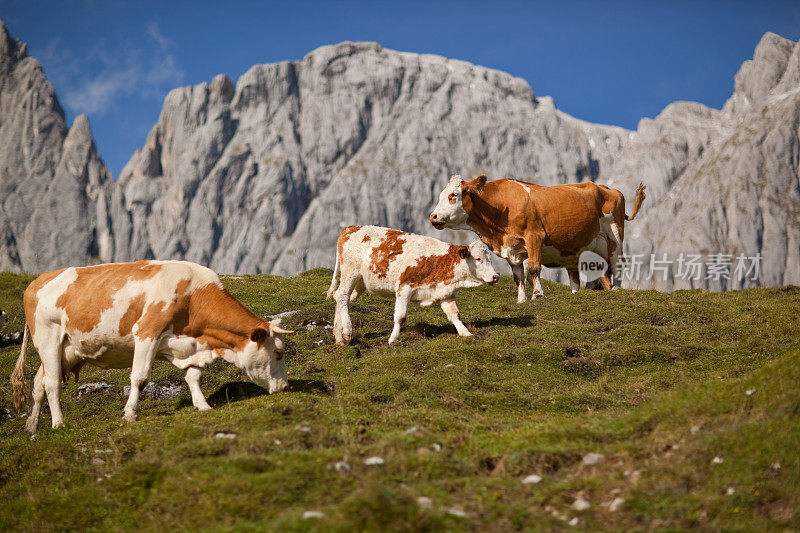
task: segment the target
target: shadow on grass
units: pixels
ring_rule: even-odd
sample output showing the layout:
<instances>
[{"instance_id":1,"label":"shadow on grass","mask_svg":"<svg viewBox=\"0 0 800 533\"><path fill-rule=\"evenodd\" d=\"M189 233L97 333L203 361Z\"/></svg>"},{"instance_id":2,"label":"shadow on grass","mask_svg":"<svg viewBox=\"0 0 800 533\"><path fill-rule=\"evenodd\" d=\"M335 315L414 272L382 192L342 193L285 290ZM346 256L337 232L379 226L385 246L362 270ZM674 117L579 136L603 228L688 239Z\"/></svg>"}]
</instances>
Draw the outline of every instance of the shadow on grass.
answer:
<instances>
[{"instance_id":1,"label":"shadow on grass","mask_svg":"<svg viewBox=\"0 0 800 533\"><path fill-rule=\"evenodd\" d=\"M526 328L535 325L535 317L530 315L524 315L526 316L510 317L494 317L488 320L479 320L474 322L475 327L479 328L483 328L496 326Z\"/></svg>"},{"instance_id":2,"label":"shadow on grass","mask_svg":"<svg viewBox=\"0 0 800 533\"><path fill-rule=\"evenodd\" d=\"M253 383L237 381L225 384L207 398L208 403L213 407L217 407L223 405L269 394L267 390ZM332 394L334 386L321 380L309 379L289 379L291 390L284 392L290 394L297 392L316 394ZM184 407L193 405L190 398L183 398L178 407Z\"/></svg>"}]
</instances>

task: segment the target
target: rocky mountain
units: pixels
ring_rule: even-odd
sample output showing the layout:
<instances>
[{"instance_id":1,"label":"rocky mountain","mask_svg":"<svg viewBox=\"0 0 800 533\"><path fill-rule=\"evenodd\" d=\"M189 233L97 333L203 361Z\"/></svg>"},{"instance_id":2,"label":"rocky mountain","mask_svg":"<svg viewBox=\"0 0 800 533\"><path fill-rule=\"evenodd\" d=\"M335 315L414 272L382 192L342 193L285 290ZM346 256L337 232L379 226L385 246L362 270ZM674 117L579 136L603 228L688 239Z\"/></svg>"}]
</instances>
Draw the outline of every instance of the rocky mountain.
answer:
<instances>
[{"instance_id":1,"label":"rocky mountain","mask_svg":"<svg viewBox=\"0 0 800 533\"><path fill-rule=\"evenodd\" d=\"M69 264L82 263L111 258L113 245L108 207L114 184L96 149L87 119L82 115L76 118L71 128L67 127L62 108L38 61L27 55L26 45L10 37L4 25L0 22L0 268L0 270L39 271Z\"/></svg>"},{"instance_id":2,"label":"rocky mountain","mask_svg":"<svg viewBox=\"0 0 800 533\"><path fill-rule=\"evenodd\" d=\"M122 172L118 183L129 217L126 234L119 234L117 260L146 256L187 258L224 272L265 272L291 274L314 267L331 265L338 232L349 224L377 224L437 235L426 219L442 186L452 173L525 176L546 184L597 178L599 169L609 164L623 143L624 129L586 124L556 110L550 98L536 98L525 80L456 60L384 50L375 43L344 43L315 50L301 61L254 66L235 83L220 74L210 83L173 90L167 97L159 121Z\"/></svg>"},{"instance_id":3,"label":"rocky mountain","mask_svg":"<svg viewBox=\"0 0 800 533\"><path fill-rule=\"evenodd\" d=\"M710 254L732 254L731 275L736 267L736 257L761 255L758 279L704 279L710 274L704 270L699 280L676 276L675 264L666 281L661 281L661 271L653 279L632 285L665 289L703 287L715 290L759 285L770 286L800 283L800 101L800 45L768 32L757 46L753 60L743 64L735 79L735 91L721 110L710 109L696 103L681 102L670 105L654 120L644 119L601 179L626 191L641 178L649 187L643 222L634 221L626 238L628 253L656 254L659 259L664 253L673 260L681 254L702 254L706 260Z\"/></svg>"},{"instance_id":4,"label":"rocky mountain","mask_svg":"<svg viewBox=\"0 0 800 533\"><path fill-rule=\"evenodd\" d=\"M167 96L159 120L113 184L92 143L90 130L83 116L67 131L59 105L39 66L3 29L0 134L17 148L0 151L4 199L0 222L0 269L38 270L58 265L151 257L189 259L223 272L292 274L314 267L332 265L336 236L349 223L387 225L448 239L469 239L469 235L437 232L426 219L449 175L515 177L545 184L590 180L610 184L631 196L640 180L646 182L648 197L640 216L626 228L627 251L649 258L649 254L762 254L760 279L751 281L684 280L671 268L665 281L642 279L625 283L629 286L669 289L692 286L716 289L800 282L797 258L800 221L798 154L800 71L798 44L768 33L737 75L734 93L721 111L685 101L671 104L656 119L642 119L636 132L583 122L556 109L552 98L536 96L525 80L458 60L386 50L373 43L343 43L314 50L301 61L254 66L235 82L220 74L209 83L175 89ZM27 248L18 242L44 243Z\"/></svg>"}]
</instances>

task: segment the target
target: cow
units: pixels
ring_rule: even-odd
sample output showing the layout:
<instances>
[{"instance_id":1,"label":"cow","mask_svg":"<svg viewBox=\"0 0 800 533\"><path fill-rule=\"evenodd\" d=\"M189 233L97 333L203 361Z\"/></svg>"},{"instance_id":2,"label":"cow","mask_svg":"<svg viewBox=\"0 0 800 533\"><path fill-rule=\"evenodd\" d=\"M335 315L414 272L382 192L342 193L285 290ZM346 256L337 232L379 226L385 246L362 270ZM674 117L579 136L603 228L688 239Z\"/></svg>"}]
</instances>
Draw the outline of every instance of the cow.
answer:
<instances>
[{"instance_id":1,"label":"cow","mask_svg":"<svg viewBox=\"0 0 800 533\"><path fill-rule=\"evenodd\" d=\"M644 185L640 184L637 190L632 215L625 215L625 200L621 191L591 182L550 186L542 186L513 179L499 179L488 183L485 174L467 182L457 175L452 177L440 195L438 203L428 219L435 228L465 229L474 231L494 253L507 260L511 268L518 291L517 301L521 303L527 300L525 282L528 277L533 289L533 298L544 296L539 277L541 264L550 268L565 267L568 271L572 293L578 292L580 285L578 260L581 253L588 250L598 254L607 262L607 268L600 281L604 289L611 289L613 276L624 239L624 223L635 218L645 198ZM619 286L619 280L614 278L613 285Z\"/></svg>"},{"instance_id":2,"label":"cow","mask_svg":"<svg viewBox=\"0 0 800 533\"><path fill-rule=\"evenodd\" d=\"M341 346L352 339L352 326L349 314L349 304L365 291L384 297L395 297L394 324L388 343L393 344L398 340L401 328L406 319L409 301L414 301L425 307L438 302L447 317L454 325L460 337L472 335L460 320L455 298L455 289L496 283L499 277L490 262L486 248L478 241L465 245L452 245L433 238L383 227L369 226L349 226L342 231L337 241L336 263L327 298L336 302L334 328L335 342Z\"/></svg>"},{"instance_id":3,"label":"cow","mask_svg":"<svg viewBox=\"0 0 800 533\"><path fill-rule=\"evenodd\" d=\"M27 287L23 299L26 320L21 351L11 378L15 406L20 413L24 406L24 368L29 337L38 351L41 363L35 376L32 391L33 404L25 429L35 434L43 397L47 395L53 427L63 426L64 421L60 406L60 381L73 373L77 382L80 368L87 363L103 368L130 368L130 392L124 410L124 421L135 421L141 387L148 378L155 358L165 359L184 371L194 407L202 411L211 409L200 388L201 369L220 357L245 372L253 382L272 393L284 390L288 385L283 336L292 332L280 327L279 322L261 320L226 291L217 275L212 270L190 262L149 260L129 263L116 263L82 267L71 267L42 274Z\"/></svg>"}]
</instances>

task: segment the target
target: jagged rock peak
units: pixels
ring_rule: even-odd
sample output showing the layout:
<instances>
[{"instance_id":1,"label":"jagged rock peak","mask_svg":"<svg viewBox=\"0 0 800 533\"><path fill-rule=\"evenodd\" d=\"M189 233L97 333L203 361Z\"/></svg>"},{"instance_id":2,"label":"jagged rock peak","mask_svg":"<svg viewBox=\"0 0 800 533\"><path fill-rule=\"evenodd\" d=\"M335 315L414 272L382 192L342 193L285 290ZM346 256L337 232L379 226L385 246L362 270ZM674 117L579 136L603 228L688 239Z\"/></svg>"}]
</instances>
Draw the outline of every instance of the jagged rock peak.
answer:
<instances>
[{"instance_id":1,"label":"jagged rock peak","mask_svg":"<svg viewBox=\"0 0 800 533\"><path fill-rule=\"evenodd\" d=\"M796 43L768 31L757 45L752 59L744 62L735 77L735 91L723 108L727 113L737 114L747 111L751 106L760 104L778 84L786 71L793 51L796 47Z\"/></svg>"},{"instance_id":2,"label":"jagged rock peak","mask_svg":"<svg viewBox=\"0 0 800 533\"><path fill-rule=\"evenodd\" d=\"M0 56L8 56L17 61L18 61L27 57L27 45L24 43L11 37L5 25L1 19L0 22Z\"/></svg>"}]
</instances>

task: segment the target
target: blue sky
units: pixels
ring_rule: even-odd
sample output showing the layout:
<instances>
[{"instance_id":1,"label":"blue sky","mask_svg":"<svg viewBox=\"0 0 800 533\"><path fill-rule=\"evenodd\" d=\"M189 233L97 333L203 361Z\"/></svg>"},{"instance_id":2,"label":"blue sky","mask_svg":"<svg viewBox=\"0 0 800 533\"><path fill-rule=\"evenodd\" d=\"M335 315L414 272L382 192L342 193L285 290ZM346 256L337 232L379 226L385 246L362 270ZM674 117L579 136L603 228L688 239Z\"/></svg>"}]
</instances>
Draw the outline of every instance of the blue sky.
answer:
<instances>
[{"instance_id":1,"label":"blue sky","mask_svg":"<svg viewBox=\"0 0 800 533\"><path fill-rule=\"evenodd\" d=\"M176 86L201 83L222 72L235 80L253 64L299 59L318 46L349 40L377 41L385 48L442 55L509 72L528 81L537 95L551 95L560 109L584 120L634 129L641 117L653 117L674 100L693 100L719 109L733 90L733 77L744 60L752 58L754 47L767 30L797 41L800 36L800 1L545 2L416 2L309 2L203 1L121 2L88 0L67 2L0 0L0 16L13 36L28 43L30 54L40 59L59 96L70 123L81 112L88 114L98 147L115 178L157 120L165 94Z\"/></svg>"}]
</instances>

